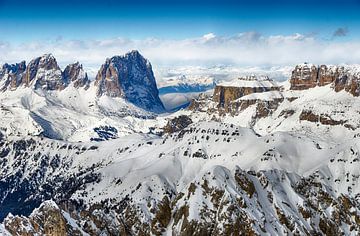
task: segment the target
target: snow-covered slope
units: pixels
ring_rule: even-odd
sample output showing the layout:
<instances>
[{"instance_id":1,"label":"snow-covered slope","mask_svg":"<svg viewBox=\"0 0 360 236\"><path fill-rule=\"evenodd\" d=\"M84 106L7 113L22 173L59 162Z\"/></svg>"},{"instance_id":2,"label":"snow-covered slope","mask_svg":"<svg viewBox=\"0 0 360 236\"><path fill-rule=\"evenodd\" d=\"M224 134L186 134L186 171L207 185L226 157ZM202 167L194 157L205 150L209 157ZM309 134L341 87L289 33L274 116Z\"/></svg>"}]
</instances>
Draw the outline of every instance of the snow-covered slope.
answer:
<instances>
[{"instance_id":1,"label":"snow-covered slope","mask_svg":"<svg viewBox=\"0 0 360 236\"><path fill-rule=\"evenodd\" d=\"M217 122L202 122L191 125L179 132L162 137L152 135L136 134L110 141L93 144L74 144L37 138L23 139L11 139L2 144L2 153L7 152L6 161L3 166L1 187L3 194L1 203L4 208L3 217L10 211L27 214L43 200L52 198L66 211L85 232L95 232L115 235L126 229L133 234L164 232L171 234L203 232L210 234L227 234L233 230L258 234L267 233L284 235L297 232L301 234L330 231L336 233L356 234L360 230L355 218L360 214L358 201L355 197L360 192L358 155L360 148L358 138L345 140L336 144L323 141L316 141L306 136L279 132L260 137L250 129ZM8 216L3 223L10 229L16 226L16 222L12 216ZM116 226L111 233L108 226Z\"/></svg>"},{"instance_id":2,"label":"snow-covered slope","mask_svg":"<svg viewBox=\"0 0 360 236\"><path fill-rule=\"evenodd\" d=\"M100 97L96 96L96 88L92 83L88 89L70 86L61 91L54 91L34 90L30 88L19 88L14 91L7 91L0 94L0 114L2 118L0 121L0 126L4 133L8 135L38 135L42 134L50 138L74 141L88 141L92 138L98 138L98 133L94 130L99 127L114 127L116 130L115 136L123 136L130 133L142 131L147 132L148 130L146 123L151 124L154 115L139 108L128 102L122 98L114 98L106 96Z\"/></svg>"}]
</instances>

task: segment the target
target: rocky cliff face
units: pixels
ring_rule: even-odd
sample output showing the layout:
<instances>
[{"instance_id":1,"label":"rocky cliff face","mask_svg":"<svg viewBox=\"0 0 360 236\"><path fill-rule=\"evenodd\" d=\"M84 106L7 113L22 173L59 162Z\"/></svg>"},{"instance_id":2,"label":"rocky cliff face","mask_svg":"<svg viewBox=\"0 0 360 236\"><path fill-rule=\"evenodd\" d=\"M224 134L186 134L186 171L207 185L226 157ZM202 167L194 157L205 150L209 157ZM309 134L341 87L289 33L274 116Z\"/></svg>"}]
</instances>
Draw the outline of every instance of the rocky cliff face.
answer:
<instances>
[{"instance_id":1,"label":"rocky cliff face","mask_svg":"<svg viewBox=\"0 0 360 236\"><path fill-rule=\"evenodd\" d=\"M71 218L66 215L58 206L55 202L50 200L44 202L36 209L32 213L29 217L21 216L14 216L10 214L4 221L4 225L7 231L12 235L47 235L52 236L75 235L83 235L81 231L77 229L77 225L72 222L68 222Z\"/></svg>"},{"instance_id":2,"label":"rocky cliff face","mask_svg":"<svg viewBox=\"0 0 360 236\"><path fill-rule=\"evenodd\" d=\"M311 88L317 86L318 78L318 70L316 66L312 65L305 64L303 65L297 65L293 71L292 72L291 80L290 81L291 85L291 89L296 90L301 90Z\"/></svg>"},{"instance_id":3,"label":"rocky cliff face","mask_svg":"<svg viewBox=\"0 0 360 236\"><path fill-rule=\"evenodd\" d=\"M98 96L106 95L113 97L122 97L139 107L148 111L159 113L165 110L160 98L155 79L150 62L140 55L139 51L132 51L123 56L115 56L107 60L101 67L96 77L95 85L98 86L97 93ZM28 65L23 62L11 65L7 64L3 65L0 71L0 88L2 92L8 89L14 90L20 86L31 87L35 89L52 90L62 90L71 84L76 88L83 87L87 89L91 83L81 64L78 62L68 65L62 72L54 56L50 54L46 54L30 61Z\"/></svg>"},{"instance_id":4,"label":"rocky cliff face","mask_svg":"<svg viewBox=\"0 0 360 236\"><path fill-rule=\"evenodd\" d=\"M22 62L14 64L4 64L0 70L0 82L3 81L0 85L0 91L4 91L8 89L16 89L21 83L23 74L24 74L26 67L25 61L22 61Z\"/></svg>"},{"instance_id":5,"label":"rocky cliff face","mask_svg":"<svg viewBox=\"0 0 360 236\"><path fill-rule=\"evenodd\" d=\"M68 84L73 83L74 87L76 88L83 87L87 88L89 86L90 82L87 75L84 70L82 65L78 62L66 66L66 67L63 72L63 78L64 82L68 85Z\"/></svg>"},{"instance_id":6,"label":"rocky cliff face","mask_svg":"<svg viewBox=\"0 0 360 236\"><path fill-rule=\"evenodd\" d=\"M327 66L325 65L317 66L310 64L302 64L296 66L292 73L290 81L291 86L290 89L295 90L302 90L312 88L318 86L324 86L330 84L333 89L338 92L344 90L350 93L354 96L360 96L360 73L358 68L350 66Z\"/></svg>"},{"instance_id":7,"label":"rocky cliff face","mask_svg":"<svg viewBox=\"0 0 360 236\"><path fill-rule=\"evenodd\" d=\"M257 108L257 117L264 117L277 107L277 104L283 100L283 98L279 92L280 88L275 82L266 77L247 76L249 77L240 78L233 81L221 84L216 86L212 99L215 103L217 107L217 111L221 114L230 114L235 115L252 105L256 104ZM190 107L191 110L195 105L195 100Z\"/></svg>"},{"instance_id":8,"label":"rocky cliff face","mask_svg":"<svg viewBox=\"0 0 360 236\"><path fill-rule=\"evenodd\" d=\"M149 111L158 112L164 111L164 107L158 95L158 91L155 79L150 62L140 55L139 51L132 51L122 56L115 56L106 60L105 64L102 65L96 77L95 83L98 87L97 92L98 96L106 95L114 97L123 97L137 106Z\"/></svg>"},{"instance_id":9,"label":"rocky cliff face","mask_svg":"<svg viewBox=\"0 0 360 236\"><path fill-rule=\"evenodd\" d=\"M12 64L4 64L0 71L0 90L4 91L8 89L14 90L20 86L34 87L34 89L55 90L62 90L68 86L72 82L75 88L84 87L88 87L90 82L87 75L84 71L82 65L78 63L68 65L63 73L58 65L56 60L52 54L46 54L30 61L27 66L24 60L20 63Z\"/></svg>"},{"instance_id":10,"label":"rocky cliff face","mask_svg":"<svg viewBox=\"0 0 360 236\"><path fill-rule=\"evenodd\" d=\"M246 77L237 79L237 80L217 85L214 92L213 99L218 105L218 106L226 111L230 111L230 104L237 99L255 93L260 93L270 91L277 91L280 89L275 82L266 77L267 78L258 78L254 76L249 76L251 77Z\"/></svg>"},{"instance_id":11,"label":"rocky cliff face","mask_svg":"<svg viewBox=\"0 0 360 236\"><path fill-rule=\"evenodd\" d=\"M35 89L41 88L45 90L61 90L65 88L66 84L63 79L61 70L57 63L56 59L50 54L46 54L42 56L34 59L27 65L26 71L24 75L23 82L26 86L34 86Z\"/></svg>"}]
</instances>

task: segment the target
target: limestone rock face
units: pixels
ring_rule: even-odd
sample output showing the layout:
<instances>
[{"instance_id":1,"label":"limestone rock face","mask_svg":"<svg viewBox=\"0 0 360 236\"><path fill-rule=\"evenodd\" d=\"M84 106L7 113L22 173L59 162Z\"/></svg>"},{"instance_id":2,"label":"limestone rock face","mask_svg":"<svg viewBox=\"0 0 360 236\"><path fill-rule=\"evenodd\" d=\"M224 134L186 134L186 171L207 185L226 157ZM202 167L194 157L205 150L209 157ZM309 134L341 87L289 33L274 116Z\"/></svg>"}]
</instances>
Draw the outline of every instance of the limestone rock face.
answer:
<instances>
[{"instance_id":1,"label":"limestone rock face","mask_svg":"<svg viewBox=\"0 0 360 236\"><path fill-rule=\"evenodd\" d=\"M335 70L331 70L325 65L321 65L318 69L318 75L319 79L318 80L318 85L320 86L324 86L333 83L336 79L337 78L343 74L343 68L336 68Z\"/></svg>"},{"instance_id":2,"label":"limestone rock face","mask_svg":"<svg viewBox=\"0 0 360 236\"><path fill-rule=\"evenodd\" d=\"M26 86L34 86L35 89L41 88L45 90L61 90L65 88L66 84L62 77L62 73L58 65L56 60L52 54L46 54L42 56L34 59L30 61L27 67L24 75L23 82Z\"/></svg>"},{"instance_id":3,"label":"limestone rock face","mask_svg":"<svg viewBox=\"0 0 360 236\"><path fill-rule=\"evenodd\" d=\"M78 62L72 64L70 64L65 68L62 74L63 74L63 78L64 82L68 85L68 84L73 83L74 87L76 88L83 87L87 88L88 87L90 82L87 75L84 70L82 65Z\"/></svg>"},{"instance_id":4,"label":"limestone rock face","mask_svg":"<svg viewBox=\"0 0 360 236\"><path fill-rule=\"evenodd\" d=\"M234 101L248 95L255 93L261 93L271 91L278 91L281 89L277 86L275 82L266 77L267 78L257 78L253 76L249 76L251 77L240 78L234 81L229 82L221 84L216 86L213 97L214 102L218 103L218 107L223 109L227 112L229 112Z\"/></svg>"},{"instance_id":5,"label":"limestone rock face","mask_svg":"<svg viewBox=\"0 0 360 236\"><path fill-rule=\"evenodd\" d=\"M290 89L295 90L303 90L311 88L318 86L325 86L331 83L331 87L337 92L344 90L350 93L354 96L360 96L360 73L359 68L351 66L328 66L324 65L318 66L307 64L302 64L296 66L292 73L290 81L291 86Z\"/></svg>"},{"instance_id":6,"label":"limestone rock face","mask_svg":"<svg viewBox=\"0 0 360 236\"><path fill-rule=\"evenodd\" d=\"M306 64L302 65L297 65L293 71L292 72L291 80L290 81L291 85L291 89L296 90L302 90L312 88L316 86L318 81L318 69L315 65L311 65Z\"/></svg>"},{"instance_id":7,"label":"limestone rock face","mask_svg":"<svg viewBox=\"0 0 360 236\"><path fill-rule=\"evenodd\" d=\"M208 114L216 114L221 117L226 115L235 116L239 114L250 106L254 106L255 110L253 117L253 121L271 115L278 107L280 103L284 101L284 96L281 91L281 87L267 77L248 76L248 77L238 79L228 82L226 82L216 86L213 96L208 96L204 94L193 100L188 108L190 111L206 112ZM217 120L217 119L214 115L212 119Z\"/></svg>"},{"instance_id":8,"label":"limestone rock face","mask_svg":"<svg viewBox=\"0 0 360 236\"><path fill-rule=\"evenodd\" d=\"M46 201L41 204L39 208L33 211L33 212L29 217L21 216L14 216L10 215L4 219L4 223L6 230L10 232L13 235L47 235L52 236L75 235L79 235L80 231L78 230L68 223L61 210L54 201Z\"/></svg>"},{"instance_id":9,"label":"limestone rock face","mask_svg":"<svg viewBox=\"0 0 360 236\"><path fill-rule=\"evenodd\" d=\"M164 111L164 107L158 95L159 94L150 62L143 57L138 51L132 51L122 56L115 56L106 60L105 64L102 65L96 77L95 83L98 87L97 94L100 96L105 95L113 97L122 97L139 107L152 112L160 112Z\"/></svg>"},{"instance_id":10,"label":"limestone rock face","mask_svg":"<svg viewBox=\"0 0 360 236\"><path fill-rule=\"evenodd\" d=\"M26 66L25 61L22 61L22 62L14 64L4 64L0 70L0 91L4 91L8 89L12 89L11 90L15 89L20 85L22 81L22 77L26 68Z\"/></svg>"}]
</instances>

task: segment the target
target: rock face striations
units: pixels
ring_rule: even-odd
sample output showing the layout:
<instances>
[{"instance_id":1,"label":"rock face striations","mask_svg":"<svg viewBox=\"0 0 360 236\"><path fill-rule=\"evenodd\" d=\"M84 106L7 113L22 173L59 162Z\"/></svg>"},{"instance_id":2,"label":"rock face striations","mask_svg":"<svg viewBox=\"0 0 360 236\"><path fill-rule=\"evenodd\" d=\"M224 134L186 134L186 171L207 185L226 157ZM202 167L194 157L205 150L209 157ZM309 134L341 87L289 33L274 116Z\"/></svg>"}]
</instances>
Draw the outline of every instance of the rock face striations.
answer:
<instances>
[{"instance_id":1,"label":"rock face striations","mask_svg":"<svg viewBox=\"0 0 360 236\"><path fill-rule=\"evenodd\" d=\"M4 91L8 88L11 89L15 89L20 85L22 81L22 77L26 67L25 61L22 61L22 62L14 64L9 64L5 63L0 70L0 81L4 81L3 82L0 86L0 91Z\"/></svg>"},{"instance_id":2,"label":"rock face striations","mask_svg":"<svg viewBox=\"0 0 360 236\"><path fill-rule=\"evenodd\" d=\"M10 214L5 220L5 226L8 231L13 235L52 235L56 236L65 235L81 235L81 232L75 228L71 227L71 222L67 222L67 220L64 216L61 209L57 206L55 202L50 200L43 203L36 209L33 212L28 218L23 216L13 216Z\"/></svg>"},{"instance_id":3,"label":"rock face striations","mask_svg":"<svg viewBox=\"0 0 360 236\"><path fill-rule=\"evenodd\" d=\"M274 111L277 107L284 99L283 95L280 91L280 86L277 85L276 82L270 79L266 76L256 76L252 75L216 85L214 92L211 99L204 95L201 96L197 99L193 100L189 107L190 110L197 111L206 111L210 114L214 114L216 113L222 116L226 114L237 115L244 110L252 105L256 105L256 113L254 118L261 118L267 116Z\"/></svg>"},{"instance_id":4,"label":"rock face striations","mask_svg":"<svg viewBox=\"0 0 360 236\"><path fill-rule=\"evenodd\" d=\"M62 74L64 79L65 84L67 85L71 83L73 83L75 88L83 87L87 88L89 86L90 82L87 75L83 69L83 66L78 62L77 62L66 66L66 67Z\"/></svg>"},{"instance_id":5,"label":"rock face striations","mask_svg":"<svg viewBox=\"0 0 360 236\"><path fill-rule=\"evenodd\" d=\"M357 67L347 66L327 66L325 65L317 66L310 64L305 63L296 66L292 73L290 81L291 86L290 89L295 90L302 90L312 88L318 86L324 86L330 84L333 89L338 92L344 90L350 93L354 96L360 96L360 71Z\"/></svg>"},{"instance_id":6,"label":"rock face striations","mask_svg":"<svg viewBox=\"0 0 360 236\"><path fill-rule=\"evenodd\" d=\"M63 90L66 86L63 78L62 77L62 73L60 68L57 63L56 59L50 54L46 54L41 57L36 58L31 61L30 62L27 67L24 75L23 82L26 86L34 86L35 89L41 88L45 90Z\"/></svg>"},{"instance_id":7,"label":"rock face striations","mask_svg":"<svg viewBox=\"0 0 360 236\"><path fill-rule=\"evenodd\" d=\"M277 86L275 82L266 77L247 76L247 77L237 79L233 81L227 82L220 84L215 87L214 95L213 97L214 101L218 103L220 107L225 108L225 110L229 110L229 105L235 100L247 95L255 93L259 93L271 91L279 91L279 87Z\"/></svg>"},{"instance_id":8,"label":"rock face striations","mask_svg":"<svg viewBox=\"0 0 360 236\"><path fill-rule=\"evenodd\" d=\"M112 97L120 97L145 110L158 113L166 111L159 97L159 93L150 62L142 56L139 52L134 50L122 56L115 56L107 60L101 67L93 84L96 88L97 93L93 95L99 97L106 95ZM0 91L16 90L19 87L29 87L36 90L41 89L45 91L61 91L70 85L76 88L82 87L88 89L91 83L82 65L78 62L67 65L62 72L54 56L49 53L31 60L27 65L24 61L14 64L4 64L0 69Z\"/></svg>"},{"instance_id":9,"label":"rock face striations","mask_svg":"<svg viewBox=\"0 0 360 236\"><path fill-rule=\"evenodd\" d=\"M164 107L160 99L155 79L150 62L143 57L139 52L134 50L122 56L115 56L106 60L105 64L102 65L95 79L95 84L98 88L97 92L98 96L107 95L113 97L123 97L137 106L149 111L158 112L164 111Z\"/></svg>"},{"instance_id":10,"label":"rock face striations","mask_svg":"<svg viewBox=\"0 0 360 236\"><path fill-rule=\"evenodd\" d=\"M77 63L68 65L63 72L61 70L54 56L50 54L46 54L30 61L28 65L24 61L10 65L5 63L0 71L0 90L4 91L9 89L14 90L21 86L32 87L35 89L52 90L63 90L72 82L76 88L88 86L90 82L87 75L84 71L81 64Z\"/></svg>"}]
</instances>

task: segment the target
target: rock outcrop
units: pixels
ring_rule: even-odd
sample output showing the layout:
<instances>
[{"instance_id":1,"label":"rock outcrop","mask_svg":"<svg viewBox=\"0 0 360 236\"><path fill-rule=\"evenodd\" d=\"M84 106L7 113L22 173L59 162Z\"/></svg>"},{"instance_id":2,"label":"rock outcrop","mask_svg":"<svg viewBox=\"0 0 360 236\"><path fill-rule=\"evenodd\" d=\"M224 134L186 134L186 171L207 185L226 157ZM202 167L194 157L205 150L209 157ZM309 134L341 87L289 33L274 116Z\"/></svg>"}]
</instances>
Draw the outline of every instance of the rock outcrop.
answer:
<instances>
[{"instance_id":1,"label":"rock outcrop","mask_svg":"<svg viewBox=\"0 0 360 236\"><path fill-rule=\"evenodd\" d=\"M41 88L45 90L61 90L65 88L66 84L62 76L62 71L58 65L56 60L52 54L46 54L42 56L34 59L30 61L26 69L23 80L23 84L27 86L32 86L37 89Z\"/></svg>"},{"instance_id":2,"label":"rock outcrop","mask_svg":"<svg viewBox=\"0 0 360 236\"><path fill-rule=\"evenodd\" d=\"M291 85L291 89L296 90L302 90L312 88L318 85L318 69L315 65L305 64L303 65L297 65L293 71L292 72L291 80L290 81Z\"/></svg>"},{"instance_id":3,"label":"rock outcrop","mask_svg":"<svg viewBox=\"0 0 360 236\"><path fill-rule=\"evenodd\" d=\"M179 116L174 118L168 121L168 123L164 127L163 129L165 133L172 133L177 132L189 126L192 122L191 118L185 115L181 115Z\"/></svg>"},{"instance_id":4,"label":"rock outcrop","mask_svg":"<svg viewBox=\"0 0 360 236\"><path fill-rule=\"evenodd\" d=\"M4 91L8 89L12 90L17 88L21 83L23 74L24 74L26 67L25 61L22 61L22 62L14 64L9 64L5 63L0 70L0 82L3 81L0 85L0 91Z\"/></svg>"},{"instance_id":5,"label":"rock outcrop","mask_svg":"<svg viewBox=\"0 0 360 236\"><path fill-rule=\"evenodd\" d=\"M95 84L97 87L97 96L105 95L113 97L121 97L141 108L148 111L159 113L166 111L159 97L159 93L150 62L142 56L139 52L134 50L123 56L115 56L107 60L101 67L96 77ZM26 65L25 61L15 64L4 64L0 70L0 91L10 90L14 90L21 86L30 87L34 89L53 90L61 91L71 84L76 88L84 87L86 89L90 86L90 81L81 64L78 62L68 65L62 72L54 56L50 54L46 54L32 60Z\"/></svg>"},{"instance_id":6,"label":"rock outcrop","mask_svg":"<svg viewBox=\"0 0 360 236\"><path fill-rule=\"evenodd\" d=\"M324 86L330 84L333 89L337 92L344 90L350 93L354 96L360 96L360 69L354 66L327 66L325 65L317 66L310 64L304 63L296 66L292 73L290 81L291 86L290 89L295 90L303 90L316 87L317 86Z\"/></svg>"},{"instance_id":7,"label":"rock outcrop","mask_svg":"<svg viewBox=\"0 0 360 236\"><path fill-rule=\"evenodd\" d=\"M35 209L29 217L8 215L4 222L5 229L13 235L47 235L52 236L75 235L81 235L81 231L77 229L76 225L72 222L67 222L67 220L63 214L63 211L58 207L56 203L50 200L42 203L39 208Z\"/></svg>"},{"instance_id":8,"label":"rock outcrop","mask_svg":"<svg viewBox=\"0 0 360 236\"><path fill-rule=\"evenodd\" d=\"M28 65L24 61L14 64L4 64L0 70L0 91L10 90L14 90L21 86L32 87L35 89L52 90L62 90L72 83L76 88L83 87L88 88L90 81L81 64L78 62L68 65L63 72L61 70L54 56L50 54L46 54L30 61Z\"/></svg>"},{"instance_id":9,"label":"rock outcrop","mask_svg":"<svg viewBox=\"0 0 360 236\"><path fill-rule=\"evenodd\" d=\"M212 97L203 94L192 101L188 109L194 111L206 112L209 114L217 113L221 116L226 114L235 115L239 114L242 111L253 105L256 105L256 112L253 118L255 119L265 117L272 113L284 99L284 97L280 91L280 87L273 81L267 77L248 76L244 78L240 78L232 81L223 83L216 86Z\"/></svg>"},{"instance_id":10,"label":"rock outcrop","mask_svg":"<svg viewBox=\"0 0 360 236\"><path fill-rule=\"evenodd\" d=\"M106 60L105 64L102 65L95 79L95 85L98 86L97 95L100 96L105 95L113 97L122 97L139 107L152 112L164 112L164 107L158 95L159 94L150 62L143 57L139 52L134 50L122 56L115 56Z\"/></svg>"},{"instance_id":11,"label":"rock outcrop","mask_svg":"<svg viewBox=\"0 0 360 236\"><path fill-rule=\"evenodd\" d=\"M82 65L78 62L72 64L70 64L64 69L63 74L62 72L64 82L68 85L68 84L73 83L73 84L75 88L84 87L86 88L89 87L90 81L88 78L87 74L84 70Z\"/></svg>"},{"instance_id":12,"label":"rock outcrop","mask_svg":"<svg viewBox=\"0 0 360 236\"><path fill-rule=\"evenodd\" d=\"M216 86L213 97L213 101L217 103L219 108L223 109L226 112L232 112L236 107L236 110L244 105L247 107L255 103L259 100L256 96L246 99L248 105L243 104L242 98L251 94L268 92L273 91L279 91L280 87L273 81L266 77L261 78L254 76L249 76L244 78L240 78L236 80L220 84Z\"/></svg>"}]
</instances>

